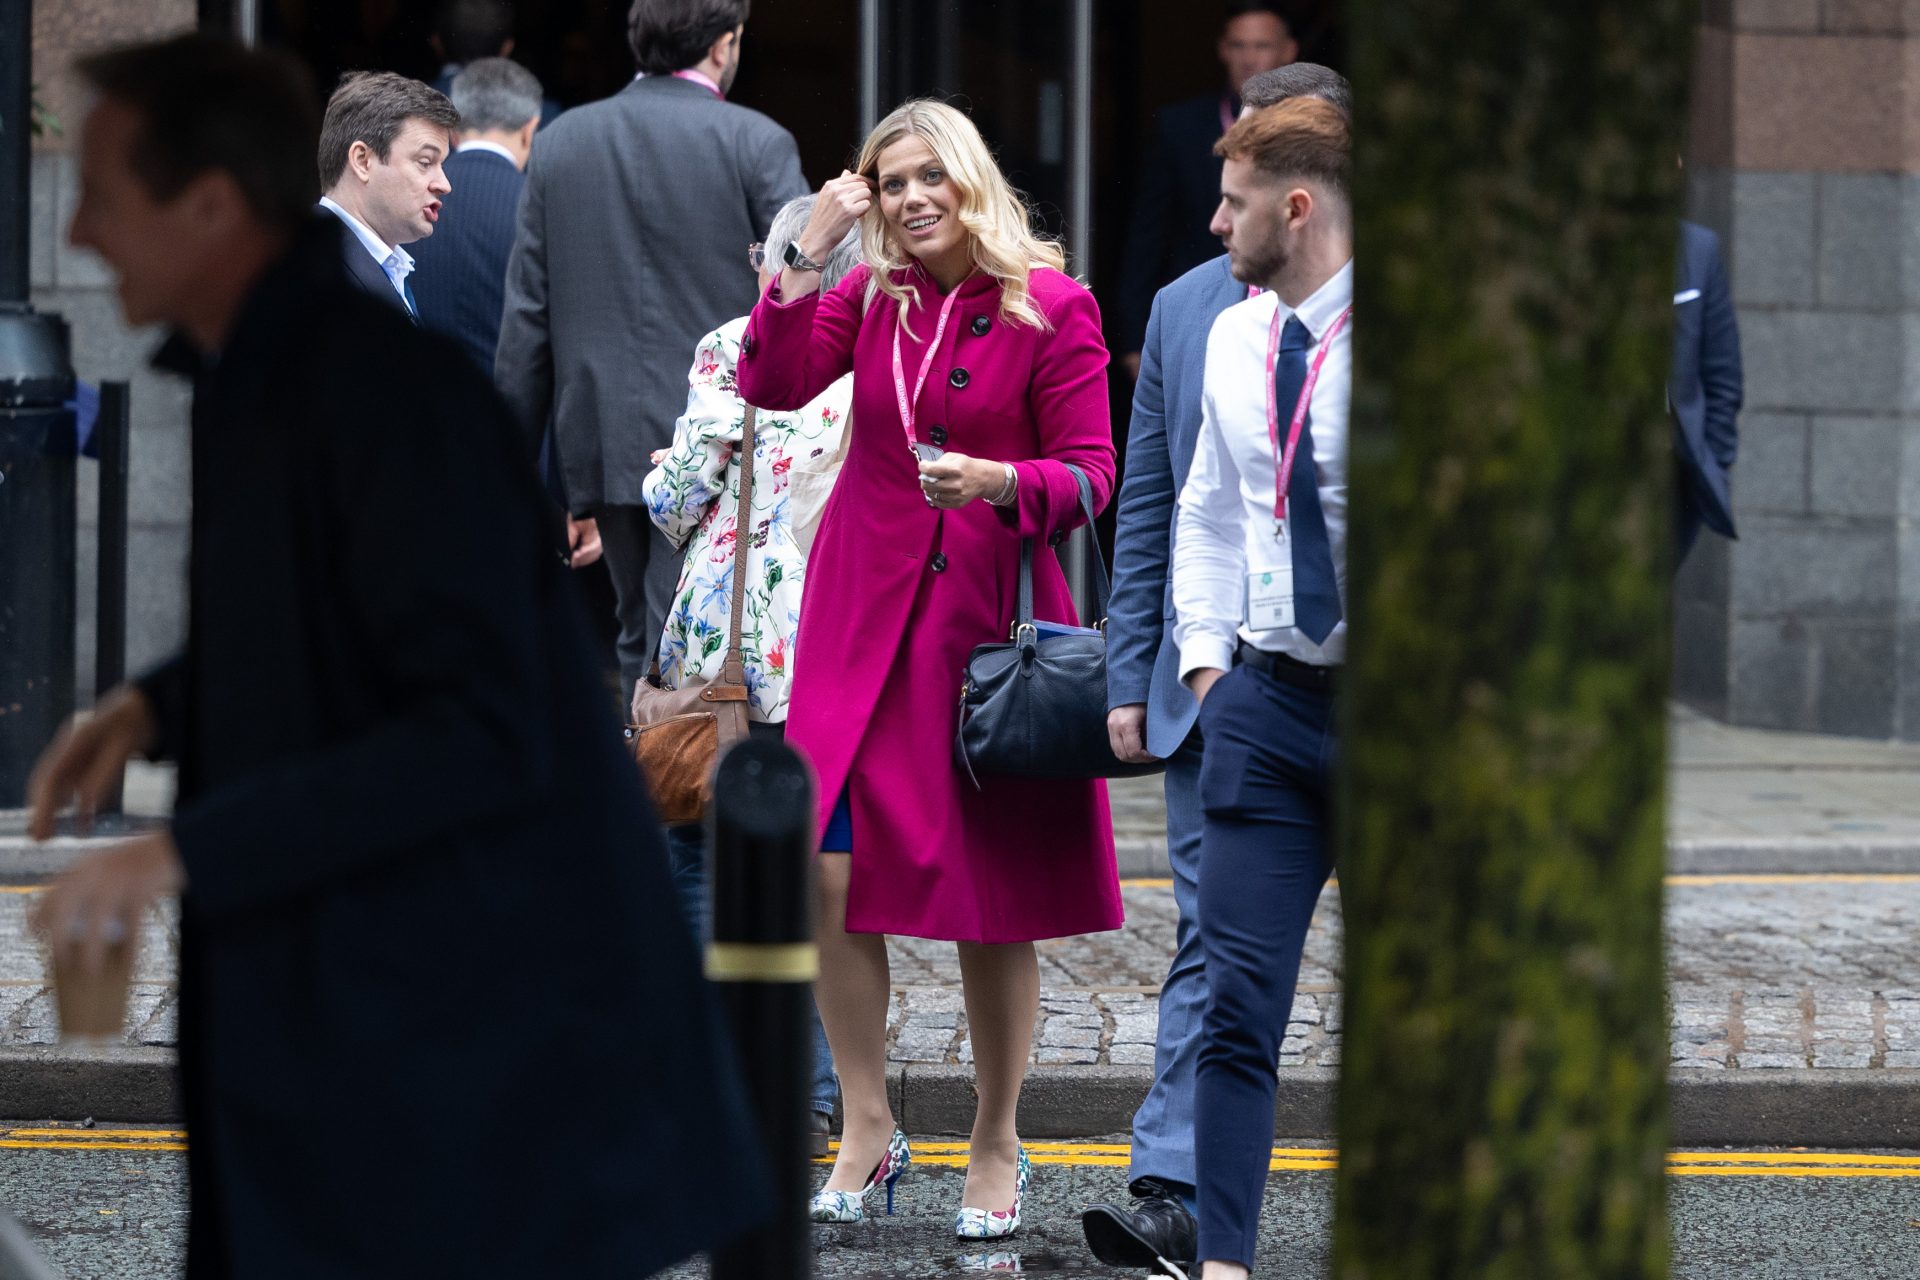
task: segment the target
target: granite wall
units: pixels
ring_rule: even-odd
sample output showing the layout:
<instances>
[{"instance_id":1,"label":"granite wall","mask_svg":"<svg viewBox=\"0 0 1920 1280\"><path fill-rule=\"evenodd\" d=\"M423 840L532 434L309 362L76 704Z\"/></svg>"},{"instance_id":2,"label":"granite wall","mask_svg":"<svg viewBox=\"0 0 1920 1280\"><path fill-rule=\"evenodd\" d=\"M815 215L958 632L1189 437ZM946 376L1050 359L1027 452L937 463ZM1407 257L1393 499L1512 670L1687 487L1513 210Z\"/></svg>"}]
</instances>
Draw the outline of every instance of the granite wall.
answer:
<instances>
[{"instance_id":1,"label":"granite wall","mask_svg":"<svg viewBox=\"0 0 1920 1280\"><path fill-rule=\"evenodd\" d=\"M1721 0L1707 4L1698 57L1689 159L1693 216L1721 232L1737 308L1747 377L1733 490L1738 543L1705 535L1676 583L1676 686L1681 696L1709 713L1745 725L1920 740L1920 325L1920 3L1876 0Z\"/></svg>"}]
</instances>

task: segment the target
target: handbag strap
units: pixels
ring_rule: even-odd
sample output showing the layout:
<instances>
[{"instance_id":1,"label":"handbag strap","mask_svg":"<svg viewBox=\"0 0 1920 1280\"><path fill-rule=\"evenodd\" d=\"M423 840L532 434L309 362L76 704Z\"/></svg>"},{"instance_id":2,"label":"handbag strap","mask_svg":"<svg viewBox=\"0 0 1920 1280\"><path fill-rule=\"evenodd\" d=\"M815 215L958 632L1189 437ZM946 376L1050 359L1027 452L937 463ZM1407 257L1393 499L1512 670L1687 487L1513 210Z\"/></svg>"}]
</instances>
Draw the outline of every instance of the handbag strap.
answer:
<instances>
[{"instance_id":1,"label":"handbag strap","mask_svg":"<svg viewBox=\"0 0 1920 1280\"><path fill-rule=\"evenodd\" d=\"M1107 613L1110 583L1097 531L1090 480L1078 465L1064 464L1076 480L1080 504L1093 545L1093 562L1095 577L1095 625L1103 624ZM1032 570L1035 538L1023 538L1017 602L1016 633L1020 625L1031 625L1033 621L1033 601Z\"/></svg>"},{"instance_id":2,"label":"handbag strap","mask_svg":"<svg viewBox=\"0 0 1920 1280\"><path fill-rule=\"evenodd\" d=\"M744 685L745 681L741 650L747 559L746 550L751 528L751 503L755 458L757 409L748 404L743 422L738 506L733 549L733 578L730 597L729 641L723 660L722 676L726 683Z\"/></svg>"}]
</instances>

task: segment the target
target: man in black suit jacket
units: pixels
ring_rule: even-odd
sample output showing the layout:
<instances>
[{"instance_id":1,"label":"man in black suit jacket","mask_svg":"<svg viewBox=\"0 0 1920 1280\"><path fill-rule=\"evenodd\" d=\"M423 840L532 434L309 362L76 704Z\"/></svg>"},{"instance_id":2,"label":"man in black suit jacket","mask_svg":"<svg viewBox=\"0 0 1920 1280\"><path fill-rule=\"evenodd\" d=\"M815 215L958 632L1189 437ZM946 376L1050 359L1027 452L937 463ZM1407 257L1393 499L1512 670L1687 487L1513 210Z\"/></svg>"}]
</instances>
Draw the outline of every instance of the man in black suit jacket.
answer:
<instances>
[{"instance_id":1,"label":"man in black suit jacket","mask_svg":"<svg viewBox=\"0 0 1920 1280\"><path fill-rule=\"evenodd\" d=\"M1703 525L1728 538L1734 537L1729 478L1738 451L1737 416L1743 400L1743 371L1735 313L1717 236L1706 227L1683 221L1678 252L1672 366L1668 392L1675 426L1677 470L1675 493L1675 565L1683 562Z\"/></svg>"},{"instance_id":2,"label":"man in black suit jacket","mask_svg":"<svg viewBox=\"0 0 1920 1280\"><path fill-rule=\"evenodd\" d=\"M503 306L506 273L515 233L515 215L524 180L522 175L540 117L540 84L530 71L505 58L484 58L471 63L454 79L452 100L461 122L454 154L444 165L451 186L432 236L415 244L412 282L422 324L457 340L487 376L492 376Z\"/></svg>"},{"instance_id":3,"label":"man in black suit jacket","mask_svg":"<svg viewBox=\"0 0 1920 1280\"><path fill-rule=\"evenodd\" d=\"M1241 110L1240 87L1251 77L1295 61L1299 46L1279 5L1258 0L1235 0L1229 3L1217 50L1227 78L1223 91L1163 108L1156 116L1153 142L1141 174L1125 250L1126 271L1119 292L1114 345L1131 376L1138 376L1141 347L1153 296L1163 285L1219 255L1219 242L1209 229L1219 198L1222 161L1213 154L1213 146L1237 118Z\"/></svg>"},{"instance_id":4,"label":"man in black suit jacket","mask_svg":"<svg viewBox=\"0 0 1920 1280\"><path fill-rule=\"evenodd\" d=\"M448 98L420 82L388 72L355 72L344 76L328 103L318 143L318 168L323 195L319 205L346 225L353 235L344 238L343 257L349 276L364 290L418 322L418 307L408 279L415 265L404 246L431 235L450 186L444 166L459 117Z\"/></svg>"},{"instance_id":5,"label":"man in black suit jacket","mask_svg":"<svg viewBox=\"0 0 1920 1280\"><path fill-rule=\"evenodd\" d=\"M162 361L194 377L189 637L181 654L62 731L30 784L30 828L43 839L69 801L88 813L130 754L169 755L180 763L178 799L169 825L80 860L42 896L37 920L63 966L97 970L159 895L181 892L179 1066L191 1147L188 1277L637 1276L734 1237L769 1208L766 1175L667 869L658 826L612 720L570 588L540 535L540 497L505 407L463 354L347 283L338 223L311 215L312 102L297 66L197 35L91 58L82 68L99 98L81 132L82 186L70 235L113 268L128 323L176 326ZM378 1117L383 1141L375 1158L337 1132L352 1117ZM560 1107L578 1122L541 1123Z\"/></svg>"}]
</instances>

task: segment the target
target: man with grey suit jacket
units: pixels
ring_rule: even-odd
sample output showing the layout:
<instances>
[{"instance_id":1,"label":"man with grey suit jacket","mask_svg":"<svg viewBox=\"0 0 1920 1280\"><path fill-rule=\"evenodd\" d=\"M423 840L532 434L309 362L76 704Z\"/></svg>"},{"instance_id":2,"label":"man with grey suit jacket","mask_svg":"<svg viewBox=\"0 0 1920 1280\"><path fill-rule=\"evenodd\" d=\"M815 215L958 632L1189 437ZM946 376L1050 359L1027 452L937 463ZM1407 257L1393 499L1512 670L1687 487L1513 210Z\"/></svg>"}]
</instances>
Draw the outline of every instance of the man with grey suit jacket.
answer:
<instances>
[{"instance_id":1,"label":"man with grey suit jacket","mask_svg":"<svg viewBox=\"0 0 1920 1280\"><path fill-rule=\"evenodd\" d=\"M808 191L791 134L760 113L727 102L750 0L634 0L628 29L640 75L610 99L570 110L536 137L521 201L494 378L526 431L530 457L548 428L573 516L594 519L616 593L621 674L627 694L652 664L679 569L679 555L650 522L641 492L653 451L667 447L686 399L685 370L701 336L751 309L759 294L743 250L764 237L783 203ZM741 253L715 251L736 242Z\"/></svg>"},{"instance_id":2,"label":"man with grey suit jacket","mask_svg":"<svg viewBox=\"0 0 1920 1280\"><path fill-rule=\"evenodd\" d=\"M1194 1089L1201 1020L1209 994L1196 922L1202 812L1198 785L1203 744L1195 727L1199 703L1180 679L1180 653L1174 639L1171 577L1175 507L1193 460L1202 417L1202 384L1211 324L1224 310L1249 298L1249 286L1234 279L1225 253L1162 288L1152 302L1134 397L1123 484L1118 498L1113 585L1108 617L1109 729L1113 752L1125 761L1164 759L1168 846L1179 914L1175 955L1161 989L1153 1085L1134 1117L1130 1177L1131 1207L1096 1202L1082 1216L1091 1252L1110 1265L1150 1267L1162 1260L1186 1265L1194 1260ZM1296 63L1259 74L1242 86L1243 111L1259 110L1292 97L1320 97L1351 115L1351 89L1340 74L1318 64Z\"/></svg>"}]
</instances>

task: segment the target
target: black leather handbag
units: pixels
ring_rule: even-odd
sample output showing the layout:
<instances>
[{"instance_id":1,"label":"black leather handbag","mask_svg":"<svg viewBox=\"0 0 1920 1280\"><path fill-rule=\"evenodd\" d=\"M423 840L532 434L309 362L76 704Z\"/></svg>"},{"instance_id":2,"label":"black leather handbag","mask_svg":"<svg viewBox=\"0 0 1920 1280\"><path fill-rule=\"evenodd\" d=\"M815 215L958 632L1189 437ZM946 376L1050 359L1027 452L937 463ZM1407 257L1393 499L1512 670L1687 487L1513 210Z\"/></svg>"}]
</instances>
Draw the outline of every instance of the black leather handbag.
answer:
<instances>
[{"instance_id":1,"label":"black leather handbag","mask_svg":"<svg viewBox=\"0 0 1920 1280\"><path fill-rule=\"evenodd\" d=\"M1078 468L1072 466L1088 528L1096 540L1092 560L1096 577L1095 628L1061 627L1034 621L1032 579L1035 539L1023 539L1016 614L1009 642L977 645L965 667L954 748L955 761L979 787L979 775L1082 779L1143 775L1161 771L1165 763L1127 764L1113 755L1107 729L1108 697L1105 625L1110 581L1096 539L1090 482Z\"/></svg>"}]
</instances>

